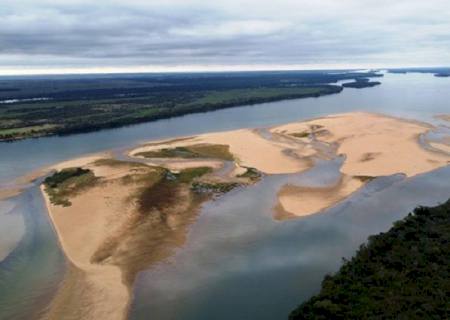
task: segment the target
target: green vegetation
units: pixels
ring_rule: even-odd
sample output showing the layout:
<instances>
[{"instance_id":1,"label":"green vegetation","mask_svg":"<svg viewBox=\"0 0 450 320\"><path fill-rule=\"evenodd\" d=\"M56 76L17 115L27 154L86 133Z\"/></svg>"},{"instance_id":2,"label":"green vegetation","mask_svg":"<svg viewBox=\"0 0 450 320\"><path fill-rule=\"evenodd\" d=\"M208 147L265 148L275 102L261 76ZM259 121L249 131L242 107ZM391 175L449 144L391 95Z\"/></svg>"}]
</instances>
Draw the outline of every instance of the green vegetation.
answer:
<instances>
[{"instance_id":1,"label":"green vegetation","mask_svg":"<svg viewBox=\"0 0 450 320\"><path fill-rule=\"evenodd\" d=\"M345 263L335 275L325 277L320 293L298 307L290 316L290 320L305 319L450 319L450 201L433 208L420 207L416 209L404 219L395 223L389 232L369 237L368 243L361 246L355 257Z\"/></svg>"},{"instance_id":2,"label":"green vegetation","mask_svg":"<svg viewBox=\"0 0 450 320\"><path fill-rule=\"evenodd\" d=\"M369 182L375 179L377 177L372 176L358 175L353 177L361 181L362 182Z\"/></svg>"},{"instance_id":3,"label":"green vegetation","mask_svg":"<svg viewBox=\"0 0 450 320\"><path fill-rule=\"evenodd\" d=\"M233 160L233 155L230 153L228 145L210 144L198 144L194 145L180 147L170 148L164 148L159 150L142 152L136 154L136 156L142 156L146 158L211 158L225 160Z\"/></svg>"},{"instance_id":4,"label":"green vegetation","mask_svg":"<svg viewBox=\"0 0 450 320\"><path fill-rule=\"evenodd\" d=\"M97 179L91 170L80 168L67 168L55 173L44 180L45 190L47 193L52 204L57 205L68 206L72 205L68 198L72 196L83 189L94 185Z\"/></svg>"},{"instance_id":5,"label":"green vegetation","mask_svg":"<svg viewBox=\"0 0 450 320\"><path fill-rule=\"evenodd\" d=\"M124 161L110 158L106 158L104 159L100 159L95 161L93 164L99 166L120 167L135 167L150 168L150 166L149 166L144 163L142 163L134 161Z\"/></svg>"},{"instance_id":6,"label":"green vegetation","mask_svg":"<svg viewBox=\"0 0 450 320\"><path fill-rule=\"evenodd\" d=\"M306 131L302 131L304 132L292 133L290 135L295 137L298 138L304 138L309 137L310 133Z\"/></svg>"},{"instance_id":7,"label":"green vegetation","mask_svg":"<svg viewBox=\"0 0 450 320\"><path fill-rule=\"evenodd\" d=\"M369 81L369 79L365 78L360 78L358 79L357 79L353 82L346 83L342 84L343 87L360 89L362 88L373 87L381 84L381 82L375 81Z\"/></svg>"},{"instance_id":8,"label":"green vegetation","mask_svg":"<svg viewBox=\"0 0 450 320\"><path fill-rule=\"evenodd\" d=\"M208 193L217 194L221 194L226 193L239 186L240 186L240 184L235 182L218 182L214 183L208 182L198 182L198 181L193 183L191 188L195 193L202 194Z\"/></svg>"},{"instance_id":9,"label":"green vegetation","mask_svg":"<svg viewBox=\"0 0 450 320\"><path fill-rule=\"evenodd\" d=\"M128 125L200 112L204 112L237 106L288 99L314 97L342 92L342 86L330 84L342 80L376 77L382 76L374 72L358 73L351 72L305 71L292 71L290 72L255 72L175 74L109 75L29 78L25 77L0 81L0 141L5 141L54 134L66 134L91 131Z\"/></svg>"},{"instance_id":10,"label":"green vegetation","mask_svg":"<svg viewBox=\"0 0 450 320\"><path fill-rule=\"evenodd\" d=\"M64 134L90 131L173 117L193 113L211 111L240 105L251 104L287 99L319 96L326 94L336 93L340 91L340 87L326 86L318 86L314 87L278 88L266 88L219 91L197 91L190 93L169 94L168 92L155 96L145 96L86 101L87 100L57 102L51 101L43 101L31 103L20 103L0 106L0 140L7 140L31 137L49 134Z\"/></svg>"},{"instance_id":11,"label":"green vegetation","mask_svg":"<svg viewBox=\"0 0 450 320\"><path fill-rule=\"evenodd\" d=\"M252 181L256 181L260 179L262 175L260 171L254 168L248 167L245 172L239 175L236 176L239 178L246 178L251 180Z\"/></svg>"},{"instance_id":12,"label":"green vegetation","mask_svg":"<svg viewBox=\"0 0 450 320\"><path fill-rule=\"evenodd\" d=\"M138 196L139 209L141 213L147 213L156 209L161 211L165 208L174 204L179 200L177 194L181 188L190 188L193 182L197 179L212 171L211 167L203 167L189 168L182 170L178 173L171 172L171 171L161 167L155 167L152 172L145 174L138 178L139 182L144 182L144 186Z\"/></svg>"},{"instance_id":13,"label":"green vegetation","mask_svg":"<svg viewBox=\"0 0 450 320\"><path fill-rule=\"evenodd\" d=\"M23 127L15 127L3 129L0 128L0 141L2 140L17 139L29 137L31 136L36 137L46 135L54 131L59 126L50 124L46 124L42 125L38 125Z\"/></svg>"},{"instance_id":14,"label":"green vegetation","mask_svg":"<svg viewBox=\"0 0 450 320\"><path fill-rule=\"evenodd\" d=\"M183 183L189 183L193 181L193 180L202 176L208 173L212 172L212 168L208 167L198 167L194 168L189 168L185 169L174 175L178 182Z\"/></svg>"}]
</instances>

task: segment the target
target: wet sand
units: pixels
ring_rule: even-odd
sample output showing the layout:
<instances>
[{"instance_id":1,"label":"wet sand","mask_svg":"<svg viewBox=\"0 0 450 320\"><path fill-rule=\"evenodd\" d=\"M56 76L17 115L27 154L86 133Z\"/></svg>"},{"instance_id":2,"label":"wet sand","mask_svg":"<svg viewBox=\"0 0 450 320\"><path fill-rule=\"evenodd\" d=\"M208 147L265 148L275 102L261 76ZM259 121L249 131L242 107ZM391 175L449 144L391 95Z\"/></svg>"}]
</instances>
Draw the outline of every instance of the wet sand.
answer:
<instances>
[{"instance_id":1,"label":"wet sand","mask_svg":"<svg viewBox=\"0 0 450 320\"><path fill-rule=\"evenodd\" d=\"M275 208L275 218L281 220L318 213L327 209L347 198L352 194L364 186L365 182L357 178L347 176L343 176L335 185L323 187L305 187L292 185L288 184L283 186L278 193L278 203Z\"/></svg>"}]
</instances>

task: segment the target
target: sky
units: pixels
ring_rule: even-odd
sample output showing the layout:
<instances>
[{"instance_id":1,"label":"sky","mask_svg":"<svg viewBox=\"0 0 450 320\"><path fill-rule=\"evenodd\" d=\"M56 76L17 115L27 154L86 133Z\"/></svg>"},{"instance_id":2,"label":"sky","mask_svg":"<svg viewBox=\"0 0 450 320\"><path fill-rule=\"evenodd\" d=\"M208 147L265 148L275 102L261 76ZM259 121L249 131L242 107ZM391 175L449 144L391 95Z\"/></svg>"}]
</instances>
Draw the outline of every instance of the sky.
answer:
<instances>
[{"instance_id":1,"label":"sky","mask_svg":"<svg viewBox=\"0 0 450 320\"><path fill-rule=\"evenodd\" d=\"M279 0L275 1L257 0L108 0L0 0L0 74L59 73L194 71L359 68L368 68L427 66L450 66L450 0Z\"/></svg>"}]
</instances>

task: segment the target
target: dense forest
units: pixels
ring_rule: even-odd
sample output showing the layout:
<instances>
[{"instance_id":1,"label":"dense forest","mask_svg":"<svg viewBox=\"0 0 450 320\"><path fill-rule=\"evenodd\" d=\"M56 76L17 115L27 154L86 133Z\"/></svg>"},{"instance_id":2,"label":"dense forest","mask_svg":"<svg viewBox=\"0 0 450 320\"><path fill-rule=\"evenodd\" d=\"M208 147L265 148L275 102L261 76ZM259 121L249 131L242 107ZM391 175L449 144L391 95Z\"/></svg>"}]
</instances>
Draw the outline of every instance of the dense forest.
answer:
<instances>
[{"instance_id":1,"label":"dense forest","mask_svg":"<svg viewBox=\"0 0 450 320\"><path fill-rule=\"evenodd\" d=\"M373 87L381 84L381 82L377 81L370 81L370 79L366 78L357 78L355 81L351 82L343 83L342 86L346 88L353 88L360 89L364 88Z\"/></svg>"},{"instance_id":2,"label":"dense forest","mask_svg":"<svg viewBox=\"0 0 450 320\"><path fill-rule=\"evenodd\" d=\"M368 243L361 246L355 257L346 262L334 276L325 276L320 293L302 304L288 316L290 320L311 319L450 319L450 199L445 203L433 208L419 207L402 220L395 223L388 232L369 237Z\"/></svg>"},{"instance_id":3,"label":"dense forest","mask_svg":"<svg viewBox=\"0 0 450 320\"><path fill-rule=\"evenodd\" d=\"M65 134L90 131L127 125L199 112L203 112L243 105L297 98L314 97L329 94L339 93L344 87L333 83L342 80L356 80L382 76L376 72L332 71L295 71L290 72L251 72L217 73L149 74L95 75L32 77L0 77L0 141L5 141L54 134Z\"/></svg>"}]
</instances>

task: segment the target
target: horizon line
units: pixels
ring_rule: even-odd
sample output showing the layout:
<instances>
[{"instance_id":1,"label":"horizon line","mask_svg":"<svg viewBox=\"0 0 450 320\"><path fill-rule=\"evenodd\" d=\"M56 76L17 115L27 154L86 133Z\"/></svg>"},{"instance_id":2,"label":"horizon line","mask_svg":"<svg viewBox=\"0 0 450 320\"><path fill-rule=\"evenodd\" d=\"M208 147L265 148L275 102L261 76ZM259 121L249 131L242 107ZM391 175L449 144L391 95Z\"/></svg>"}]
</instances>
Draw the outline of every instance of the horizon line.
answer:
<instances>
[{"instance_id":1,"label":"horizon line","mask_svg":"<svg viewBox=\"0 0 450 320\"><path fill-rule=\"evenodd\" d=\"M438 68L450 68L449 66L438 65L390 66L373 65L369 66L350 66L346 67L341 65L335 66L283 66L254 68L248 67L221 67L214 66L210 67L190 68L178 67L154 68L138 67L122 68L108 67L104 68L100 67L86 68L62 68L58 70L52 69L33 69L24 71L10 70L5 71L0 69L0 78L4 77L27 76L48 76L92 75L137 74L172 74L195 73L217 73L260 72L305 71L343 71L374 70L380 71L392 69L415 69Z\"/></svg>"}]
</instances>

